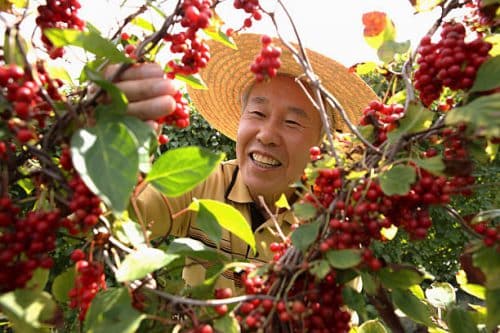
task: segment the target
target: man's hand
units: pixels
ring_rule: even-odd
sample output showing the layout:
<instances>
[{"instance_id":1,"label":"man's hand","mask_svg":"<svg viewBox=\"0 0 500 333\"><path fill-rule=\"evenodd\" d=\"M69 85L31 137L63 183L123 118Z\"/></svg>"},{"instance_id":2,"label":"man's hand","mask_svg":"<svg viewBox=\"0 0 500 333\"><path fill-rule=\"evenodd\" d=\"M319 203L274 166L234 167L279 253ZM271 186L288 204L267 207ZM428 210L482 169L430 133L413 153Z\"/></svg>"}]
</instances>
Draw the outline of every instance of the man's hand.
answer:
<instances>
[{"instance_id":1,"label":"man's hand","mask_svg":"<svg viewBox=\"0 0 500 333\"><path fill-rule=\"evenodd\" d=\"M168 79L165 74L160 65L155 63L144 63L140 64L136 64L129 68L114 81L117 87L123 91L129 101L128 110L128 114L135 116L142 120L150 122L169 114L175 110L176 103L173 97L178 90L175 81ZM117 69L119 65L109 65L104 72L106 78L110 78Z\"/></svg>"}]
</instances>

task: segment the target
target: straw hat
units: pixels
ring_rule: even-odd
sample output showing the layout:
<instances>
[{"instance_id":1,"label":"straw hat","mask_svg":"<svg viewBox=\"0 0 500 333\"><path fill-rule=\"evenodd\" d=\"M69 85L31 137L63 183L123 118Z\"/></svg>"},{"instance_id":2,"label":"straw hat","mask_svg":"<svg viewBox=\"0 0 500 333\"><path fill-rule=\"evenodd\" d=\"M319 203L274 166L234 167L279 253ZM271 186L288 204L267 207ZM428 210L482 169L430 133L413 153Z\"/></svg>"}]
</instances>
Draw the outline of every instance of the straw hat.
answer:
<instances>
[{"instance_id":1,"label":"straw hat","mask_svg":"<svg viewBox=\"0 0 500 333\"><path fill-rule=\"evenodd\" d=\"M200 71L201 76L208 87L207 91L188 87L188 93L197 109L208 122L216 129L235 141L241 112L241 94L254 82L254 75L250 70L250 66L261 50L261 35L246 33L232 37L239 49L235 50L216 41L208 41L211 57L206 68ZM334 95L345 110L353 122L357 123L364 109L370 101L377 98L376 94L362 79L338 62L311 50L306 51L314 71L321 80L322 84ZM291 53L278 39L274 38L273 45L281 47L282 51L280 67L278 73L299 77L303 72L301 67L294 59ZM331 110L331 117L334 129L341 130L347 129L338 113Z\"/></svg>"}]
</instances>

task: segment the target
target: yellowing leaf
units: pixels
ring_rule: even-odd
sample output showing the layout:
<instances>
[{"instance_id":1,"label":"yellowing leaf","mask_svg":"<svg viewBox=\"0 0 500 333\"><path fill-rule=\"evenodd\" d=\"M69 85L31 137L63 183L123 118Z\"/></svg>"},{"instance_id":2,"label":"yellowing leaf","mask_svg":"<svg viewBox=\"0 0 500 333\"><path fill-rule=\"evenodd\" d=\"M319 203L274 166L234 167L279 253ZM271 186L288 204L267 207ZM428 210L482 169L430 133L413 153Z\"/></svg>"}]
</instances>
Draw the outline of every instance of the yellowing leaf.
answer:
<instances>
[{"instance_id":1,"label":"yellowing leaf","mask_svg":"<svg viewBox=\"0 0 500 333\"><path fill-rule=\"evenodd\" d=\"M279 208L287 208L285 209L290 210L290 207L286 197L284 194L281 194L280 198L275 202L276 207Z\"/></svg>"}]
</instances>

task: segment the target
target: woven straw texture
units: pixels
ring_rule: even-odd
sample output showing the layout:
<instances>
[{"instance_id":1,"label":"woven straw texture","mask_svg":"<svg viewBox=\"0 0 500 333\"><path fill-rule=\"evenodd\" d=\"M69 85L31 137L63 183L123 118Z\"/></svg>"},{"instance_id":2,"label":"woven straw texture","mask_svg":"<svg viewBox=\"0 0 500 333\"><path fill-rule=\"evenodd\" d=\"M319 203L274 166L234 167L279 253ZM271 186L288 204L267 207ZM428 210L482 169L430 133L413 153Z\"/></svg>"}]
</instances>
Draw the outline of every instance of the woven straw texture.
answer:
<instances>
[{"instance_id":1,"label":"woven straw texture","mask_svg":"<svg viewBox=\"0 0 500 333\"><path fill-rule=\"evenodd\" d=\"M200 73L202 78L208 87L207 91L188 87L188 93L197 109L208 122L216 129L231 139L235 140L241 111L241 94L254 80L254 75L250 70L250 66L260 52L262 45L260 39L262 35L245 33L233 37L238 49L234 50L218 42L208 41L211 57L206 68L202 69ZM363 110L371 100L378 98L370 87L354 73L338 62L309 49L307 55L314 71L326 89L331 92L346 111L350 119L356 123L359 119ZM278 39L273 39L273 45L281 47L282 51L281 60L281 66L278 73L290 75L294 77L301 77L303 73L301 66L295 61L291 53ZM338 113L332 110L333 128L339 130L347 130Z\"/></svg>"}]
</instances>

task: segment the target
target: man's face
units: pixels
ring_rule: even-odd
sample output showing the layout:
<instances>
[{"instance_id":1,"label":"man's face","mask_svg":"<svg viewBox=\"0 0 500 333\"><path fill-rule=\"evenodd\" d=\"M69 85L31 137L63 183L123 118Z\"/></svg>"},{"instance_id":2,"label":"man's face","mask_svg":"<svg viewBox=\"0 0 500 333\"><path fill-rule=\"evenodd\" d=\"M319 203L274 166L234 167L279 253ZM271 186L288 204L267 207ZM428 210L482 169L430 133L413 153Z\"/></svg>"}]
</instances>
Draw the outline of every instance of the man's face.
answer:
<instances>
[{"instance_id":1,"label":"man's face","mask_svg":"<svg viewBox=\"0 0 500 333\"><path fill-rule=\"evenodd\" d=\"M267 82L256 83L251 90L243 110L238 129L236 144L236 152L243 180L248 187L253 198L256 199L259 195L263 196L268 204L273 204L282 193L290 194L294 191L288 186L300 178L309 159L309 148L319 143L321 134L321 123L320 116L307 97L302 89L292 78L284 76L278 76Z\"/></svg>"}]
</instances>

